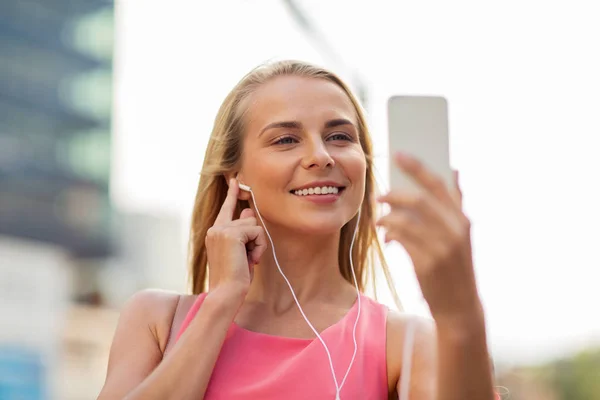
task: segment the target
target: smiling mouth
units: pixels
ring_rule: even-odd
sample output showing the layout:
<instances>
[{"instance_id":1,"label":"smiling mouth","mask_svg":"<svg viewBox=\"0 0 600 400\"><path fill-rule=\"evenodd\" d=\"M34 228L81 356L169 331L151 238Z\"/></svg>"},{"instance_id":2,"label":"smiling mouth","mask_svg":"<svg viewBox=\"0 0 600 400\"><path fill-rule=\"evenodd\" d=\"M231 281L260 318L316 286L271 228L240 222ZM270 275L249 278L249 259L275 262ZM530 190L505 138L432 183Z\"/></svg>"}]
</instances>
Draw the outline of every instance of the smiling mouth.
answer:
<instances>
[{"instance_id":1,"label":"smiling mouth","mask_svg":"<svg viewBox=\"0 0 600 400\"><path fill-rule=\"evenodd\" d=\"M320 187L308 188L305 189L291 190L290 193L298 196L319 195L338 195L346 188L342 186L340 187L334 186L324 186Z\"/></svg>"}]
</instances>

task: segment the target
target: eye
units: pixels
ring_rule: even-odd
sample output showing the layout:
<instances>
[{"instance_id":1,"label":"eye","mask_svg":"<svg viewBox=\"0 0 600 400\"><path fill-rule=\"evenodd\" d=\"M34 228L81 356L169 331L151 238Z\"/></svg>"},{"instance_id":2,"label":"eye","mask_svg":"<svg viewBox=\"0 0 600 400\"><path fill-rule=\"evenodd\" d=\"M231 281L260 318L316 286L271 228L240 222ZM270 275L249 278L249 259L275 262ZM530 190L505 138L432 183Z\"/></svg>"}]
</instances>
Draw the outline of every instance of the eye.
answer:
<instances>
[{"instance_id":1,"label":"eye","mask_svg":"<svg viewBox=\"0 0 600 400\"><path fill-rule=\"evenodd\" d=\"M287 145L292 144L297 142L297 141L294 137L290 136L284 136L279 138L272 144L279 145Z\"/></svg>"},{"instance_id":2,"label":"eye","mask_svg":"<svg viewBox=\"0 0 600 400\"><path fill-rule=\"evenodd\" d=\"M353 141L353 138L349 135L345 133L341 132L337 132L331 135L330 135L328 139L333 140L338 140Z\"/></svg>"}]
</instances>

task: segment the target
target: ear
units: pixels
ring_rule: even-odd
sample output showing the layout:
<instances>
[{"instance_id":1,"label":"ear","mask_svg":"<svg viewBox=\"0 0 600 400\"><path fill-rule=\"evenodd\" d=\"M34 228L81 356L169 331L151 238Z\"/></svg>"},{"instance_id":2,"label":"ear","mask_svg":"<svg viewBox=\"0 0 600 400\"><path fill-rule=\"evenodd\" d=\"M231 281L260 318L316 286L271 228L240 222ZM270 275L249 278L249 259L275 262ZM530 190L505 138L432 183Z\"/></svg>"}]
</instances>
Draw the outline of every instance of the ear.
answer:
<instances>
[{"instance_id":1,"label":"ear","mask_svg":"<svg viewBox=\"0 0 600 400\"><path fill-rule=\"evenodd\" d=\"M238 183L244 183L243 178L241 178L241 174L240 174L236 172L231 172L233 173L229 173L225 174L225 178L228 185L230 181L233 177L234 178L236 179ZM238 190L238 199L241 200L247 201L251 199L251 194L246 191L242 190Z\"/></svg>"}]
</instances>

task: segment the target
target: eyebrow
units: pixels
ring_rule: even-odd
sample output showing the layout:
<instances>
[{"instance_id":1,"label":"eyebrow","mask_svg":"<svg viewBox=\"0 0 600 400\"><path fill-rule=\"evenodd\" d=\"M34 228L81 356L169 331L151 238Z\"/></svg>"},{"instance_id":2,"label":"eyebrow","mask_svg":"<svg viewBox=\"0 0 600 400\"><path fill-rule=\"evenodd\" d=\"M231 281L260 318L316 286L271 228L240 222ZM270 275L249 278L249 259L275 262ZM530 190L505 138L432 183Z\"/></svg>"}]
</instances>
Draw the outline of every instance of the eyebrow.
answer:
<instances>
[{"instance_id":1,"label":"eyebrow","mask_svg":"<svg viewBox=\"0 0 600 400\"><path fill-rule=\"evenodd\" d=\"M283 121L281 122L276 122L269 124L260 131L259 137L266 131L270 129L280 128L295 129L302 129L302 124L297 121ZM341 119L335 119L327 121L324 125L325 128L332 128L344 125L348 125L355 126L349 119L339 118Z\"/></svg>"},{"instance_id":2,"label":"eyebrow","mask_svg":"<svg viewBox=\"0 0 600 400\"><path fill-rule=\"evenodd\" d=\"M346 119L340 118L342 119L336 119L328 121L325 125L325 128L332 128L344 125L350 125L354 126L354 124L350 121Z\"/></svg>"}]
</instances>

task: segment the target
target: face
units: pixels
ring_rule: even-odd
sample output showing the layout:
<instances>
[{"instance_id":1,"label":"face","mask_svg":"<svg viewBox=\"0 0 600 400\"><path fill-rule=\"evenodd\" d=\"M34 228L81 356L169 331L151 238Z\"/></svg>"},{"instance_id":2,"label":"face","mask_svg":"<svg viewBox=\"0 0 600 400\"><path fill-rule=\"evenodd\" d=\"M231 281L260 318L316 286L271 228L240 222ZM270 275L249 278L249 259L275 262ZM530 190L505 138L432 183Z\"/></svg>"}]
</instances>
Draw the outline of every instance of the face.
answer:
<instances>
[{"instance_id":1,"label":"face","mask_svg":"<svg viewBox=\"0 0 600 400\"><path fill-rule=\"evenodd\" d=\"M260 213L269 224L306 233L323 234L336 232L356 214L364 198L366 167L365 156L359 141L359 133L355 110L350 100L343 90L333 83L322 79L287 76L272 79L257 89L247 100L246 128L241 168L238 176L240 181L252 187Z\"/></svg>"}]
</instances>

